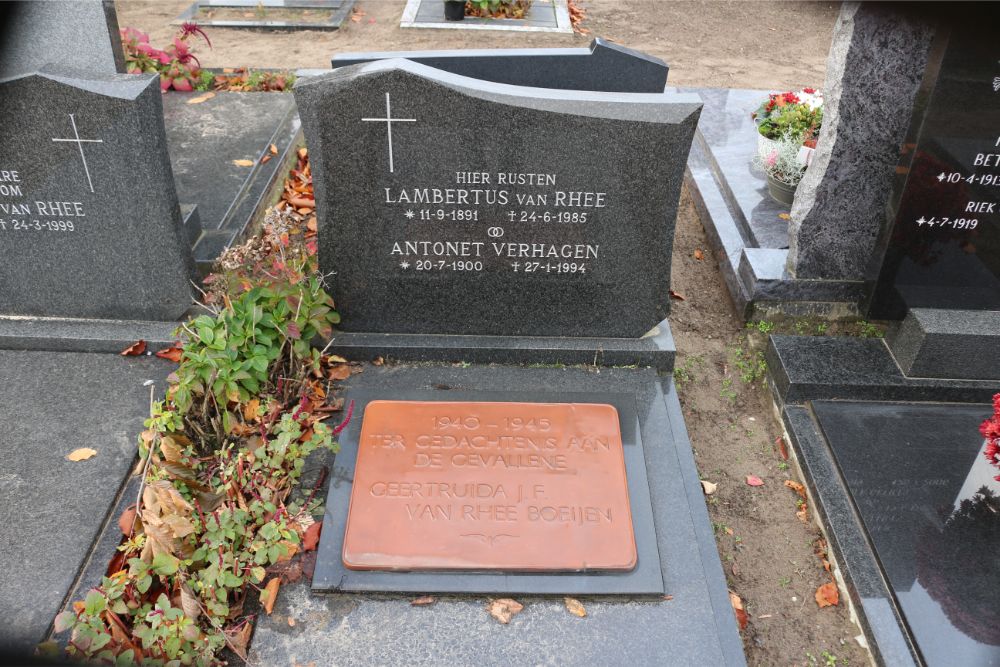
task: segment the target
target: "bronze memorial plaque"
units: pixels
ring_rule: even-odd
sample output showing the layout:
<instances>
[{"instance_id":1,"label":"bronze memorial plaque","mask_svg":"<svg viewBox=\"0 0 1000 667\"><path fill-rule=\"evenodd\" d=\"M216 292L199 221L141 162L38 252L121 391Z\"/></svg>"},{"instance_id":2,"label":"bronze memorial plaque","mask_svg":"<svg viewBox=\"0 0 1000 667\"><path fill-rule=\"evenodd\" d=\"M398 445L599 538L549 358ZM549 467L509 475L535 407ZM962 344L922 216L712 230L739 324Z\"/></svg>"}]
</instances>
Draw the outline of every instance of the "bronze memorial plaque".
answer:
<instances>
[{"instance_id":1,"label":"bronze memorial plaque","mask_svg":"<svg viewBox=\"0 0 1000 667\"><path fill-rule=\"evenodd\" d=\"M372 401L364 412L343 550L343 565L354 570L464 570L553 571L632 570L637 559L617 409L607 404L464 402Z\"/></svg>"}]
</instances>

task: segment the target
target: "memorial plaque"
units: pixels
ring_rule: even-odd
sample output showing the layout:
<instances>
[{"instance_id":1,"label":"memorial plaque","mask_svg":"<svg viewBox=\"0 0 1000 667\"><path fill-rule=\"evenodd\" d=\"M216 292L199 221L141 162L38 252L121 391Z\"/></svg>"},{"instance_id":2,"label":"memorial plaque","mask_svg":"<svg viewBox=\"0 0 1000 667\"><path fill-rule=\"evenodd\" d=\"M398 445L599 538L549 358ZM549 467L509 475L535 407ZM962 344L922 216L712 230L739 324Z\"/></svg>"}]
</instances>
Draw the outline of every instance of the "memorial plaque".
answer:
<instances>
[{"instance_id":1,"label":"memorial plaque","mask_svg":"<svg viewBox=\"0 0 1000 667\"><path fill-rule=\"evenodd\" d=\"M569 571L632 570L637 560L618 413L613 406L600 404L388 401L372 401L365 408L344 543L343 562L351 570L444 570Z\"/></svg>"},{"instance_id":2,"label":"memorial plaque","mask_svg":"<svg viewBox=\"0 0 1000 667\"><path fill-rule=\"evenodd\" d=\"M154 75L83 74L53 69L0 82L0 116L4 123L0 144L0 314L113 319L176 320L191 306L193 267L190 247L183 229L166 144L159 79Z\"/></svg>"},{"instance_id":3,"label":"memorial plaque","mask_svg":"<svg viewBox=\"0 0 1000 667\"><path fill-rule=\"evenodd\" d=\"M874 318L901 319L910 308L942 308L972 310L1000 310L1000 43L990 22L966 20L953 27L925 113L869 314Z\"/></svg>"},{"instance_id":4,"label":"memorial plaque","mask_svg":"<svg viewBox=\"0 0 1000 667\"><path fill-rule=\"evenodd\" d=\"M507 335L641 337L662 321L668 313L671 251L677 206L686 160L701 107L696 95L603 93L518 87L464 77L405 60L384 60L340 69L296 82L295 94L312 163L319 223L319 254L322 271L329 276L345 330L366 332Z\"/></svg>"}]
</instances>

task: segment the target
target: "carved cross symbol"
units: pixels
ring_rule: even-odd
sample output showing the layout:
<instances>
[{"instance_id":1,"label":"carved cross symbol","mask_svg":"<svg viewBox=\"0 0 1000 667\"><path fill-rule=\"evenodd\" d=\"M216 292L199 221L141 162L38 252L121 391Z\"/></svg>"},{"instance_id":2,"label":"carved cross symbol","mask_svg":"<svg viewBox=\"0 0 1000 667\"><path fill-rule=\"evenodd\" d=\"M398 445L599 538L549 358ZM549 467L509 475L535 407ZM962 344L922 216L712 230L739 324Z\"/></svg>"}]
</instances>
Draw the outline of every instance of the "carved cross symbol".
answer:
<instances>
[{"instance_id":1,"label":"carved cross symbol","mask_svg":"<svg viewBox=\"0 0 1000 667\"><path fill-rule=\"evenodd\" d=\"M387 91L385 95L386 101L386 118L362 118L361 120L367 122L385 122L387 129L389 168L390 173L394 172L393 148L392 141L392 131L391 126L393 122L416 122L416 119L410 118L391 118L391 110L390 95Z\"/></svg>"},{"instance_id":2,"label":"carved cross symbol","mask_svg":"<svg viewBox=\"0 0 1000 667\"><path fill-rule=\"evenodd\" d=\"M94 143L103 143L103 140L97 139L80 139L75 121L74 114L69 114L69 116L74 134L74 138L52 138L52 142L73 142L77 143L83 165L90 190L93 194L94 189L86 159L82 146L83 142Z\"/></svg>"}]
</instances>

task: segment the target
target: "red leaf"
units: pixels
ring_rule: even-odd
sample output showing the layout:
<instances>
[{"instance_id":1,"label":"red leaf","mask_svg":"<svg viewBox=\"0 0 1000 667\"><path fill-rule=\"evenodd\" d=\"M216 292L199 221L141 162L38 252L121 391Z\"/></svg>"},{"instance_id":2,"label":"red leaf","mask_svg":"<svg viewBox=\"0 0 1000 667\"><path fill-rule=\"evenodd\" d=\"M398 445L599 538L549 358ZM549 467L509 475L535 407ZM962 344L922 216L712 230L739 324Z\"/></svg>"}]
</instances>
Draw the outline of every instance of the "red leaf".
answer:
<instances>
[{"instance_id":1,"label":"red leaf","mask_svg":"<svg viewBox=\"0 0 1000 667\"><path fill-rule=\"evenodd\" d=\"M779 436L776 440L777 445L781 456L783 460L787 461L789 457L786 445L784 441L783 437Z\"/></svg>"},{"instance_id":2,"label":"red leaf","mask_svg":"<svg viewBox=\"0 0 1000 667\"><path fill-rule=\"evenodd\" d=\"M135 521L136 509L134 505L130 505L120 516L118 524L121 532L126 537L131 536L133 529L133 525Z\"/></svg>"},{"instance_id":3,"label":"red leaf","mask_svg":"<svg viewBox=\"0 0 1000 667\"><path fill-rule=\"evenodd\" d=\"M758 487L764 485L764 481L756 475L748 475L746 478L746 483L751 486Z\"/></svg>"},{"instance_id":4,"label":"red leaf","mask_svg":"<svg viewBox=\"0 0 1000 667\"><path fill-rule=\"evenodd\" d=\"M128 347L120 353L123 356L138 356L143 354L146 349L146 342L141 339Z\"/></svg>"},{"instance_id":5,"label":"red leaf","mask_svg":"<svg viewBox=\"0 0 1000 667\"><path fill-rule=\"evenodd\" d=\"M839 604L839 592L834 582L828 582L818 588L815 594L815 598L818 605L821 608L829 606L835 606Z\"/></svg>"},{"instance_id":6,"label":"red leaf","mask_svg":"<svg viewBox=\"0 0 1000 667\"><path fill-rule=\"evenodd\" d=\"M685 300L685 297L679 293L671 289L670 291L669 289L669 295L670 297L678 300L683 301Z\"/></svg>"},{"instance_id":7,"label":"red leaf","mask_svg":"<svg viewBox=\"0 0 1000 667\"><path fill-rule=\"evenodd\" d=\"M179 343L174 343L173 346L155 352L155 356L177 363L181 361L183 350Z\"/></svg>"},{"instance_id":8,"label":"red leaf","mask_svg":"<svg viewBox=\"0 0 1000 667\"><path fill-rule=\"evenodd\" d=\"M321 534L323 521L319 521L310 525L306 530L303 537L303 551L311 551L317 548Z\"/></svg>"}]
</instances>

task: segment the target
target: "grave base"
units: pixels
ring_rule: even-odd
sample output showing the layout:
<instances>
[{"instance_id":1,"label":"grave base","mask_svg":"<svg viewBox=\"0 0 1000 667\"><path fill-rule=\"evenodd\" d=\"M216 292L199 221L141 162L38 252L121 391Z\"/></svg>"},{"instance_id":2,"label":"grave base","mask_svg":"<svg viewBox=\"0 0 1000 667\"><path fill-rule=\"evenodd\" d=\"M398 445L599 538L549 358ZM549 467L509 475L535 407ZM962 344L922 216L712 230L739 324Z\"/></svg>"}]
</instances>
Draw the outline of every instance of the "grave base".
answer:
<instances>
[{"instance_id":1,"label":"grave base","mask_svg":"<svg viewBox=\"0 0 1000 667\"><path fill-rule=\"evenodd\" d=\"M351 332L336 332L327 351L352 360L372 360L380 357L397 361L420 361L517 364L553 366L570 365L651 367L665 373L672 373L676 349L668 320L664 321L640 339L608 338L487 336L424 334L394 334Z\"/></svg>"}]
</instances>

